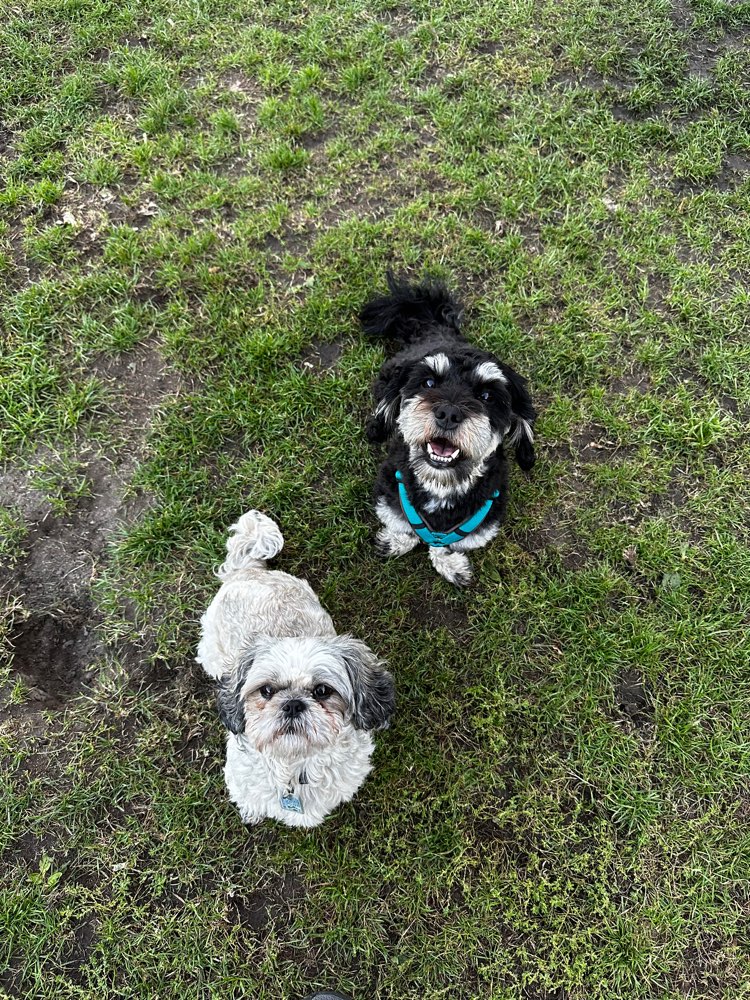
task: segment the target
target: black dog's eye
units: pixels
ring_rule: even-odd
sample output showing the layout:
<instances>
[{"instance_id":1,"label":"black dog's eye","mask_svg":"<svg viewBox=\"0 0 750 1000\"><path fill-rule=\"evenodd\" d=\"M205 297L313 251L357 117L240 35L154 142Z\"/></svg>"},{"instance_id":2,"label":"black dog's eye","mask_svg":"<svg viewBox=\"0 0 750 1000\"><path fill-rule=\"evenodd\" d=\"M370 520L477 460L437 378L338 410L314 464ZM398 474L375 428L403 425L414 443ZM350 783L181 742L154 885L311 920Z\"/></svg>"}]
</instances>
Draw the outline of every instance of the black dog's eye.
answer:
<instances>
[{"instance_id":1,"label":"black dog's eye","mask_svg":"<svg viewBox=\"0 0 750 1000\"><path fill-rule=\"evenodd\" d=\"M479 398L483 400L484 401L489 401L491 394L489 391L485 390L479 393Z\"/></svg>"},{"instance_id":2,"label":"black dog's eye","mask_svg":"<svg viewBox=\"0 0 750 1000\"><path fill-rule=\"evenodd\" d=\"M318 701L323 701L330 697L334 690L325 684L319 684L314 688L312 693L315 700Z\"/></svg>"},{"instance_id":3,"label":"black dog's eye","mask_svg":"<svg viewBox=\"0 0 750 1000\"><path fill-rule=\"evenodd\" d=\"M424 388L430 389L435 387L436 383L435 379L431 377L428 377L424 379L422 384Z\"/></svg>"},{"instance_id":4,"label":"black dog's eye","mask_svg":"<svg viewBox=\"0 0 750 1000\"><path fill-rule=\"evenodd\" d=\"M266 700L270 700L274 693L273 689L270 685L266 684L259 688L259 692L262 697Z\"/></svg>"}]
</instances>

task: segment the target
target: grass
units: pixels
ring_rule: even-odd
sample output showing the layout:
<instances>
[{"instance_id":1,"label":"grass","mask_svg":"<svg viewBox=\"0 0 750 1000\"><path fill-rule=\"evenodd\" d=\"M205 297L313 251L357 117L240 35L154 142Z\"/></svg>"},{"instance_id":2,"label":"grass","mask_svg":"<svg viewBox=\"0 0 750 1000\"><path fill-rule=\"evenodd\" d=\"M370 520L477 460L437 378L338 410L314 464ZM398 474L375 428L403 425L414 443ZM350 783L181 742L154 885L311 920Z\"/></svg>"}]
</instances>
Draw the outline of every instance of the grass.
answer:
<instances>
[{"instance_id":1,"label":"grass","mask_svg":"<svg viewBox=\"0 0 750 1000\"><path fill-rule=\"evenodd\" d=\"M748 997L750 756L748 479L749 475L750 7L746 2L472 2L185 0L34 0L9 4L0 33L0 328L1 557L7 579L0 610L3 883L0 889L0 992L19 997L299 998L313 986L332 985L364 1000L469 997L497 1000ZM340 628L365 637L390 661L398 682L399 716L378 742L375 771L356 800L312 833L243 828L227 801L221 776L222 736L209 689L192 663L199 615L212 594L226 526L251 505L273 512L287 536L281 566L311 580ZM373 556L369 493L377 460L363 440L369 385L384 355L358 333L355 312L388 268L443 275L468 301L471 336L526 373L539 406L540 460L531 479L515 473L505 536L479 555L474 589L457 593L433 574L423 553L383 566ZM17 637L49 615L62 622L84 603L97 638L74 698L44 701L46 663L18 663ZM92 570L74 586L50 554L62 544L93 552Z\"/></svg>"}]
</instances>

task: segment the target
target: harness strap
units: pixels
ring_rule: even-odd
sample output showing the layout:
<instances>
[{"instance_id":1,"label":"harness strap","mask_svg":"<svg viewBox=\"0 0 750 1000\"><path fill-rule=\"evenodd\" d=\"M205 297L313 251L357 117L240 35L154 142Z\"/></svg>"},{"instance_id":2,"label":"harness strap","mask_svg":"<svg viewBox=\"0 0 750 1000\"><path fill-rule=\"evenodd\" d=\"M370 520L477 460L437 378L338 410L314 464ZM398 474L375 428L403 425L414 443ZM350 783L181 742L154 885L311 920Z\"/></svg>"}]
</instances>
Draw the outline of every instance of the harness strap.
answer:
<instances>
[{"instance_id":1,"label":"harness strap","mask_svg":"<svg viewBox=\"0 0 750 1000\"><path fill-rule=\"evenodd\" d=\"M489 513L494 501L499 495L499 491L495 490L491 496L468 520L446 532L438 532L431 529L426 521L417 511L410 499L400 471L396 469L395 476L398 486L399 498L402 510L409 524L420 539L432 547L444 547L454 544L473 532L481 525Z\"/></svg>"}]
</instances>

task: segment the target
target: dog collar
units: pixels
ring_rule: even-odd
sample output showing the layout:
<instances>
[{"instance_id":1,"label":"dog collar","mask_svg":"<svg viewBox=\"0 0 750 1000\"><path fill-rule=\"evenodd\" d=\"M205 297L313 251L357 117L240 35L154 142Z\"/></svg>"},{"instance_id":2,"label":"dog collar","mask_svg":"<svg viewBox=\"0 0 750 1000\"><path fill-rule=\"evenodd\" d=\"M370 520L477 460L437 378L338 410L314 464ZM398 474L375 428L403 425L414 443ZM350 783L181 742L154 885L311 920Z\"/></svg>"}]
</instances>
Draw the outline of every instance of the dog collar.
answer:
<instances>
[{"instance_id":1,"label":"dog collar","mask_svg":"<svg viewBox=\"0 0 750 1000\"><path fill-rule=\"evenodd\" d=\"M483 523L490 511L495 499L499 497L499 491L495 490L490 497L469 519L446 532L438 532L431 529L423 515L419 514L409 498L403 479L402 473L397 469L395 476L398 486L399 497L402 510L410 526L420 539L430 546L438 548L454 544L473 532Z\"/></svg>"}]
</instances>

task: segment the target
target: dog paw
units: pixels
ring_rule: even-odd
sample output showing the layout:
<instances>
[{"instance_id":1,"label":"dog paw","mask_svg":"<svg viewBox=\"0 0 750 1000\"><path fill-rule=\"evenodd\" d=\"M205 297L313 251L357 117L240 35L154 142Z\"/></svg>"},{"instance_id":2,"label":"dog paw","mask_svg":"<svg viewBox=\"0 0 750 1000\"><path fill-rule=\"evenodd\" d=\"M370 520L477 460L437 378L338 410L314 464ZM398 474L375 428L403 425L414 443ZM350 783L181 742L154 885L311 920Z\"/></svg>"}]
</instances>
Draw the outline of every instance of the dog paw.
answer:
<instances>
[{"instance_id":1,"label":"dog paw","mask_svg":"<svg viewBox=\"0 0 750 1000\"><path fill-rule=\"evenodd\" d=\"M461 569L447 573L442 573L445 579L447 580L455 586L463 588L469 586L473 580L473 573L470 566L465 569Z\"/></svg>"},{"instance_id":2,"label":"dog paw","mask_svg":"<svg viewBox=\"0 0 750 1000\"><path fill-rule=\"evenodd\" d=\"M384 560L390 557L390 546L388 542L376 538L374 545L375 553L377 557Z\"/></svg>"},{"instance_id":3,"label":"dog paw","mask_svg":"<svg viewBox=\"0 0 750 1000\"><path fill-rule=\"evenodd\" d=\"M470 560L465 554L456 552L446 552L442 550L430 549L430 556L433 566L442 577L455 586L466 587L472 582L473 574Z\"/></svg>"},{"instance_id":4,"label":"dog paw","mask_svg":"<svg viewBox=\"0 0 750 1000\"><path fill-rule=\"evenodd\" d=\"M418 538L412 533L397 533L383 527L378 533L375 540L375 552L382 559L392 558L401 556L412 550L418 543Z\"/></svg>"}]
</instances>

